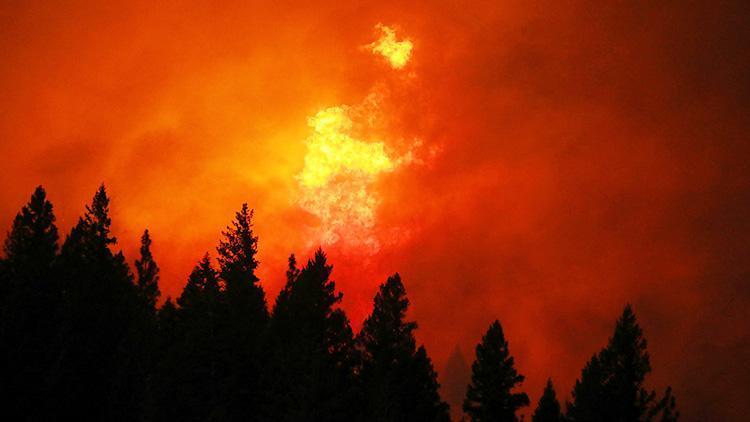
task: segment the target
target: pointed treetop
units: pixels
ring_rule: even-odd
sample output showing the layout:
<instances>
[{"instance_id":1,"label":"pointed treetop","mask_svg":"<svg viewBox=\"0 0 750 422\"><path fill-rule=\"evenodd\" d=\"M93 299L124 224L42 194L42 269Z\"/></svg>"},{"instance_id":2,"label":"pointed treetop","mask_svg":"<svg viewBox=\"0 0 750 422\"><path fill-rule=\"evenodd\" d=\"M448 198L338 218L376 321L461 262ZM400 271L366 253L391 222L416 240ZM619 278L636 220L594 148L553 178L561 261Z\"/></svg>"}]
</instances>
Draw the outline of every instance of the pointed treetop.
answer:
<instances>
[{"instance_id":1,"label":"pointed treetop","mask_svg":"<svg viewBox=\"0 0 750 422\"><path fill-rule=\"evenodd\" d=\"M218 281L217 272L213 267L209 253L206 252L194 269L189 280L195 281L197 285L206 290L218 290L220 289Z\"/></svg>"},{"instance_id":2,"label":"pointed treetop","mask_svg":"<svg viewBox=\"0 0 750 422\"><path fill-rule=\"evenodd\" d=\"M159 269L153 258L151 250L151 239L147 228L141 237L140 258L135 261L137 276L137 286L142 299L150 311L155 311L156 302L160 294L158 285L159 279Z\"/></svg>"},{"instance_id":3,"label":"pointed treetop","mask_svg":"<svg viewBox=\"0 0 750 422\"><path fill-rule=\"evenodd\" d=\"M188 280L177 302L183 309L193 306L204 298L214 298L218 296L220 292L220 288L217 271L213 267L208 253L206 253L194 268L188 278Z\"/></svg>"},{"instance_id":4,"label":"pointed treetop","mask_svg":"<svg viewBox=\"0 0 750 422\"><path fill-rule=\"evenodd\" d=\"M386 282L380 285L379 289L374 299L373 311L364 322L361 334L362 341L366 343L376 343L381 347L398 349L408 354L413 354L416 347L413 332L417 327L416 322L405 321L407 311L409 303L404 286L398 273L388 277Z\"/></svg>"},{"instance_id":5,"label":"pointed treetop","mask_svg":"<svg viewBox=\"0 0 750 422\"><path fill-rule=\"evenodd\" d=\"M469 416L472 421L483 421L487 420L512 422L517 421L516 411L522 407L530 405L528 397L525 393L516 393L512 391L516 386L522 383L525 377L517 372L514 366L514 359L510 354L500 321L495 320L491 325L476 348L476 359L472 366L472 380L469 386L464 404L464 410Z\"/></svg>"},{"instance_id":6,"label":"pointed treetop","mask_svg":"<svg viewBox=\"0 0 750 422\"><path fill-rule=\"evenodd\" d=\"M409 305L409 301L406 295L405 288L398 273L396 273L389 277L385 283L381 285L379 290L375 297L375 308L382 308L389 309L397 313L390 316L399 319L403 318Z\"/></svg>"},{"instance_id":7,"label":"pointed treetop","mask_svg":"<svg viewBox=\"0 0 750 422\"><path fill-rule=\"evenodd\" d=\"M43 266L51 262L55 256L58 248L57 242L59 237L52 205L47 199L45 191L42 186L37 186L27 205L23 206L21 210L15 217L11 230L4 243L4 250L5 258L11 263L21 260L28 261L29 264Z\"/></svg>"},{"instance_id":8,"label":"pointed treetop","mask_svg":"<svg viewBox=\"0 0 750 422\"><path fill-rule=\"evenodd\" d=\"M443 370L440 375L443 396L450 405L451 413L454 420L461 420L463 413L462 404L466 392L466 388L470 380L470 368L460 347L456 344L447 361Z\"/></svg>"},{"instance_id":9,"label":"pointed treetop","mask_svg":"<svg viewBox=\"0 0 750 422\"><path fill-rule=\"evenodd\" d=\"M84 218L86 222L98 239L102 240L107 244L113 244L117 241L115 237L109 237L110 233L111 219L109 215L109 206L110 200L107 195L105 185L101 184L94 196L91 204L86 206L86 213Z\"/></svg>"},{"instance_id":10,"label":"pointed treetop","mask_svg":"<svg viewBox=\"0 0 750 422\"><path fill-rule=\"evenodd\" d=\"M163 312L173 312L176 308L174 302L171 297L167 297L164 303L160 309L160 313Z\"/></svg>"},{"instance_id":11,"label":"pointed treetop","mask_svg":"<svg viewBox=\"0 0 750 422\"><path fill-rule=\"evenodd\" d=\"M297 263L295 255L291 254L288 259L288 268L286 274L287 284L291 284L296 280L299 275L300 271L298 267L297 268Z\"/></svg>"},{"instance_id":12,"label":"pointed treetop","mask_svg":"<svg viewBox=\"0 0 750 422\"><path fill-rule=\"evenodd\" d=\"M548 379L546 386L540 399L539 400L537 408L532 417L532 422L561 422L563 418L560 405L556 397L556 393L553 386L551 379Z\"/></svg>"},{"instance_id":13,"label":"pointed treetop","mask_svg":"<svg viewBox=\"0 0 750 422\"><path fill-rule=\"evenodd\" d=\"M320 246L315 252L313 258L309 259L306 268L307 269L317 268L323 271L331 272L332 266L327 264L327 255Z\"/></svg>"},{"instance_id":14,"label":"pointed treetop","mask_svg":"<svg viewBox=\"0 0 750 422\"><path fill-rule=\"evenodd\" d=\"M141 243L140 252L142 257L148 259L152 259L152 254L150 250L151 243L152 243L148 229L145 229L141 237Z\"/></svg>"},{"instance_id":15,"label":"pointed treetop","mask_svg":"<svg viewBox=\"0 0 750 422\"><path fill-rule=\"evenodd\" d=\"M259 263L256 259L258 238L254 234L252 227L253 212L245 202L239 211L235 214L235 218L222 234L223 238L217 247L220 272L223 279L229 283L239 282L247 280L254 284L258 279L254 273Z\"/></svg>"},{"instance_id":16,"label":"pointed treetop","mask_svg":"<svg viewBox=\"0 0 750 422\"><path fill-rule=\"evenodd\" d=\"M642 328L639 326L631 305L627 304L616 324L613 336L609 339L608 346L602 352L601 358L605 361L604 363L614 368L618 366L626 365L632 373L624 376L635 383L634 387L639 389L647 373L651 371L649 354L647 350L647 341L644 336ZM627 362L622 361L627 358Z\"/></svg>"},{"instance_id":17,"label":"pointed treetop","mask_svg":"<svg viewBox=\"0 0 750 422\"><path fill-rule=\"evenodd\" d=\"M643 386L646 375L651 371L649 355L646 349L647 343L642 330L638 324L632 307L628 304L624 309L615 326L614 332L606 347L592 357L583 369L580 380L577 380L573 392L573 402L568 407L568 415L571 419L582 420L639 420L647 415L648 411L654 406L655 393L647 391Z\"/></svg>"},{"instance_id":18,"label":"pointed treetop","mask_svg":"<svg viewBox=\"0 0 750 422\"><path fill-rule=\"evenodd\" d=\"M297 269L296 260L292 255L289 260L289 267L287 271L287 282L277 298L273 310L276 324L289 318L298 319L306 319L320 321L326 320L332 316L336 304L341 301L342 293L336 291L335 282L329 278L333 267L328 264L325 253L319 248L303 268Z\"/></svg>"},{"instance_id":19,"label":"pointed treetop","mask_svg":"<svg viewBox=\"0 0 750 422\"><path fill-rule=\"evenodd\" d=\"M306 266L301 270L298 278L315 284L322 283L322 288L321 292L325 294L332 305L340 301L343 296L343 292L335 292L335 283L330 277L333 267L327 263L327 257L322 248L318 248L315 253L313 258L309 260Z\"/></svg>"},{"instance_id":20,"label":"pointed treetop","mask_svg":"<svg viewBox=\"0 0 750 422\"><path fill-rule=\"evenodd\" d=\"M286 272L286 282L279 293L273 307L273 314L277 314L280 312L285 312L289 310L286 309L291 291L300 274L300 270L297 266L296 258L294 254L291 254L288 259L288 268Z\"/></svg>"},{"instance_id":21,"label":"pointed treetop","mask_svg":"<svg viewBox=\"0 0 750 422\"><path fill-rule=\"evenodd\" d=\"M395 274L382 283L374 299L373 310L365 321L358 337L362 358L360 376L369 398L366 413L376 420L449 420L448 405L442 401L438 393L439 385L432 363L424 347L417 347L413 331L417 326L415 322L405 320L409 304L404 286L399 275Z\"/></svg>"}]
</instances>

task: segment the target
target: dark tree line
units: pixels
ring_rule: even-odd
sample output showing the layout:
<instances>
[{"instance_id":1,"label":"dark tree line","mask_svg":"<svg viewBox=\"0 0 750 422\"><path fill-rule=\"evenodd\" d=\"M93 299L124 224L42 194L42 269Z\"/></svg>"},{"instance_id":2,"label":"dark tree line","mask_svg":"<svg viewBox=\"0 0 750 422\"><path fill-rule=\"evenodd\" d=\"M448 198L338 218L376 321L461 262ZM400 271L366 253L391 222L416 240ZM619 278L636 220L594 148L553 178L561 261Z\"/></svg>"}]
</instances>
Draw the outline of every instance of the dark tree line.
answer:
<instances>
[{"instance_id":1,"label":"dark tree line","mask_svg":"<svg viewBox=\"0 0 750 422\"><path fill-rule=\"evenodd\" d=\"M616 324L614 333L607 345L585 365L580 379L576 381L572 395L573 401L566 403L566 410L563 414L551 378L547 383L532 417L532 422L676 422L679 417L674 397L669 386L661 398L657 399L657 394L642 387L645 377L651 370L645 339L631 307L627 305ZM476 359L472 367L472 376L463 407L470 420L476 422L514 422L520 420L516 413L520 408L530 405L526 394L516 390L525 378L516 371L501 325L495 320L476 349Z\"/></svg>"},{"instance_id":2,"label":"dark tree line","mask_svg":"<svg viewBox=\"0 0 750 422\"><path fill-rule=\"evenodd\" d=\"M448 405L440 398L436 372L424 346L418 346L413 333L418 324L406 318L409 301L398 273L381 285L374 299L374 308L357 334L339 304L342 298L330 276L332 267L321 249L302 266L290 255L285 285L269 311L266 296L255 273L258 238L253 234L252 211L244 204L222 235L214 261L207 252L195 265L179 298L167 298L159 308L159 270L151 251L151 235L144 230L134 275L121 252L114 252L118 241L110 233L109 199L102 185L61 245L52 206L40 186L15 218L4 245L0 266L0 387L3 420L212 421L450 421ZM651 370L644 336L629 305L618 322L608 345L588 362L563 414L550 379L531 420L535 421L675 421L679 415L670 388L660 398L643 387L644 376ZM529 405L529 397L518 388L525 378L516 371L501 324L495 320L478 345L463 408L470 421L517 421L520 408Z\"/></svg>"}]
</instances>

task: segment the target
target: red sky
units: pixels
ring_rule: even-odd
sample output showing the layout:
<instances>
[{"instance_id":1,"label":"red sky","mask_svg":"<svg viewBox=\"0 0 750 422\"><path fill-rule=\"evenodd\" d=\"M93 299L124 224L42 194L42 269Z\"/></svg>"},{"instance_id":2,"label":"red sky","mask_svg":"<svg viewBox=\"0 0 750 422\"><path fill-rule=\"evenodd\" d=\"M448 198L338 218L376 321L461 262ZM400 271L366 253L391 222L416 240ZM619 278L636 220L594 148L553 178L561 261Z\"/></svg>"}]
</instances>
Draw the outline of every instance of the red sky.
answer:
<instances>
[{"instance_id":1,"label":"red sky","mask_svg":"<svg viewBox=\"0 0 750 422\"><path fill-rule=\"evenodd\" d=\"M62 2L5 1L0 6L0 224L6 228L38 183L46 186L64 232L69 229L102 181L111 193L114 230L126 255L133 260L141 230L151 229L165 295L178 295L191 267L206 250L213 252L220 232L244 201L255 209L263 284L272 299L279 290L288 253L306 257L320 242L320 220L299 206L299 181L311 132L306 119L325 107L360 104L373 91L385 93L376 134L395 158L420 139L416 161L379 175L367 192L377 201L371 235L380 248L337 243L325 245L352 321L358 327L380 282L395 271L402 273L420 329L418 334L440 369L457 343L467 357L492 319L501 319L533 403L550 375L566 396L584 363L605 342L624 303L632 302L648 337L654 370L648 383L655 388L673 384L685 420L741 420L750 410L749 328L750 148L749 140L750 22L741 2L460 2L438 1L429 4L306 2L304 7L290 3ZM399 72L364 47L378 37L377 23L387 24L414 43L411 61Z\"/></svg>"}]
</instances>

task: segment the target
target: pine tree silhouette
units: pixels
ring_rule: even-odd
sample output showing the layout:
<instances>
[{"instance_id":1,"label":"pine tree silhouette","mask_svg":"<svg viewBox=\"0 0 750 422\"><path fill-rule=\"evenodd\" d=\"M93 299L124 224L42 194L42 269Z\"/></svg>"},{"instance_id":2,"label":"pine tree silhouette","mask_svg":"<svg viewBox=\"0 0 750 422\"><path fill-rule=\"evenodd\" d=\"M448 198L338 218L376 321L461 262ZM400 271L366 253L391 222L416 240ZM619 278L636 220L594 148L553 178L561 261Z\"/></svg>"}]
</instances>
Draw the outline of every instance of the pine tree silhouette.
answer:
<instances>
[{"instance_id":1,"label":"pine tree silhouette","mask_svg":"<svg viewBox=\"0 0 750 422\"><path fill-rule=\"evenodd\" d=\"M159 284L159 269L153 257L151 250L151 239L148 229L141 235L140 258L135 260L137 292L140 304L145 312L139 324L140 328L141 348L143 352L141 366L144 371L141 375L141 381L145 387L145 396L141 408L141 415L150 414L153 410L153 404L152 397L155 384L154 377L157 360L157 351L164 350L158 342L158 327L156 303L160 295Z\"/></svg>"},{"instance_id":2,"label":"pine tree silhouette","mask_svg":"<svg viewBox=\"0 0 750 422\"><path fill-rule=\"evenodd\" d=\"M657 402L655 393L647 391L643 386L644 379L651 370L649 355L647 351L647 342L632 310L628 304L616 324L613 336L609 340L608 345L592 358L583 369L581 379L576 382L573 393L573 402L568 405L568 418L574 421L600 421L633 422L650 420L650 413L664 413L668 419L675 410L671 389L667 390L663 407L661 401Z\"/></svg>"},{"instance_id":3,"label":"pine tree silhouette","mask_svg":"<svg viewBox=\"0 0 750 422\"><path fill-rule=\"evenodd\" d=\"M121 252L113 253L109 248L117 243L110 233L109 201L103 184L95 194L91 204L66 239L60 255L63 289L62 308L61 348L56 367L53 372L57 417L64 418L85 414L93 419L130 419L138 417L142 410L146 353L143 335L148 318L139 298L132 276Z\"/></svg>"},{"instance_id":4,"label":"pine tree silhouette","mask_svg":"<svg viewBox=\"0 0 750 422\"><path fill-rule=\"evenodd\" d=\"M0 339L0 369L2 373L0 384L0 394L6 401L5 411L9 419L34 418L46 418L44 411L49 393L48 373L56 355L60 290L54 267L58 246L58 236L52 204L47 200L45 190L40 186L35 189L28 204L24 206L15 218L4 244L4 258L0 264Z\"/></svg>"},{"instance_id":5,"label":"pine tree silhouette","mask_svg":"<svg viewBox=\"0 0 750 422\"><path fill-rule=\"evenodd\" d=\"M399 275L395 274L381 285L375 297L372 314L366 319L357 340L363 352L363 361L360 374L366 398L366 420L379 421L450 421L448 405L440 399L436 374L424 348L417 349L413 332L417 327L417 323L405 320L409 302Z\"/></svg>"},{"instance_id":6,"label":"pine tree silhouette","mask_svg":"<svg viewBox=\"0 0 750 422\"><path fill-rule=\"evenodd\" d=\"M519 374L514 367L514 360L509 351L507 342L500 324L496 319L491 325L476 348L476 359L472 366L472 381L468 388L464 405L464 410L473 422L514 422L518 420L516 413L519 408L530 405L528 397L525 393L515 393L511 390L524 381L524 376Z\"/></svg>"},{"instance_id":7,"label":"pine tree silhouette","mask_svg":"<svg viewBox=\"0 0 750 422\"><path fill-rule=\"evenodd\" d=\"M28 204L24 206L14 219L12 228L5 241L4 247L5 261L14 277L23 277L29 280L47 272L56 256L58 249L57 242L59 238L58 231L55 225L55 218L52 205L46 198L46 193L42 186L38 186L32 195Z\"/></svg>"},{"instance_id":8,"label":"pine tree silhouette","mask_svg":"<svg viewBox=\"0 0 750 422\"><path fill-rule=\"evenodd\" d=\"M327 264L326 256L320 248L303 269L297 271L294 259L290 259L287 284L277 300L271 320L266 345L270 359L265 365L264 378L265 394L262 418L268 420L292 421L307 420L347 421L352 419L358 410L353 404L357 396L355 389L354 374L357 358L352 330L344 312L337 307L343 295L335 291L335 284L330 278L332 267Z\"/></svg>"},{"instance_id":9,"label":"pine tree silhouette","mask_svg":"<svg viewBox=\"0 0 750 422\"><path fill-rule=\"evenodd\" d=\"M259 340L269 318L266 303L265 294L255 273L258 263L256 258L258 238L253 234L252 221L253 212L249 210L247 204L243 204L241 210L237 213L231 226L227 227L217 249L220 274L225 286L224 296L227 309L226 332L221 333L230 367L224 390L228 396L226 405L228 413L227 418L231 420L246 420L255 413L259 373Z\"/></svg>"},{"instance_id":10,"label":"pine tree silhouette","mask_svg":"<svg viewBox=\"0 0 750 422\"><path fill-rule=\"evenodd\" d=\"M540 399L537 408L532 416L532 422L562 422L564 419L561 410L560 404L557 399L555 391L551 379L548 379L546 386Z\"/></svg>"},{"instance_id":11,"label":"pine tree silhouette","mask_svg":"<svg viewBox=\"0 0 750 422\"><path fill-rule=\"evenodd\" d=\"M158 283L159 279L159 269L153 258L151 250L151 239L148 230L145 230L141 238L140 259L135 261L137 280L137 284L141 298L146 307L151 314L155 314L156 310L156 302L160 294Z\"/></svg>"},{"instance_id":12,"label":"pine tree silhouette","mask_svg":"<svg viewBox=\"0 0 750 422\"><path fill-rule=\"evenodd\" d=\"M255 273L258 241L252 230L252 213L244 203L218 245L218 271L207 253L193 269L176 304L170 298L157 310L159 270L152 254L150 232L144 231L134 278L110 231L109 198L102 185L58 252L58 235L52 206L39 186L14 220L5 242L0 267L0 396L6 400L2 415L9 420L133 420L230 421L234 420L313 421L448 421L448 406L439 398L437 376L424 347L417 347L414 334L417 324L406 319L409 303L399 274L389 277L375 296L373 310L356 339L340 304L342 296L330 278L332 267L320 248L301 270L291 255L285 281L269 318L264 292ZM680 415L670 386L661 397L644 389L644 379L651 369L646 340L629 304L624 310L606 347L592 356L575 385L565 420L576 422L676 422ZM516 411L530 403L526 394L514 391L525 378L516 371L500 322L494 321L478 345L463 409L472 421L517 421ZM564 420L550 379L531 419L536 422Z\"/></svg>"},{"instance_id":13,"label":"pine tree silhouette","mask_svg":"<svg viewBox=\"0 0 750 422\"><path fill-rule=\"evenodd\" d=\"M181 295L176 302L180 305L176 312L179 322L180 338L170 358L176 361L174 365L177 369L176 390L172 395L173 409L164 412L182 420L199 421L224 418L226 409L222 407L223 402L221 389L228 372L228 366L226 362L225 345L221 343L221 334L225 329L226 320L222 300L222 294L217 271L213 268L209 255L205 254L193 270Z\"/></svg>"},{"instance_id":14,"label":"pine tree silhouette","mask_svg":"<svg viewBox=\"0 0 750 422\"><path fill-rule=\"evenodd\" d=\"M604 389L605 372L600 361L598 354L595 354L584 367L582 371L581 379L576 381L572 394L573 398L573 403L568 403L567 410L567 417L572 421L600 421L608 413L607 403L605 402L606 396Z\"/></svg>"}]
</instances>

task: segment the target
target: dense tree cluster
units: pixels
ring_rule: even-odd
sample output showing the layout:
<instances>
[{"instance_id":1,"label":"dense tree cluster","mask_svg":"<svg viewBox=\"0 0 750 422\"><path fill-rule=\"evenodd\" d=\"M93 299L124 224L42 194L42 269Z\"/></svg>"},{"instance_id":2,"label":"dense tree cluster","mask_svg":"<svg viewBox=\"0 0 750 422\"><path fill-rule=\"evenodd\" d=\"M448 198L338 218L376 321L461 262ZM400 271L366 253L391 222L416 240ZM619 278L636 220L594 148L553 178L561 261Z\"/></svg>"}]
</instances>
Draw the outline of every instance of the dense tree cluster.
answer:
<instances>
[{"instance_id":1,"label":"dense tree cluster","mask_svg":"<svg viewBox=\"0 0 750 422\"><path fill-rule=\"evenodd\" d=\"M178 299L167 298L159 308L159 269L151 251L152 239L148 230L144 231L133 274L110 231L109 199L103 185L60 246L52 205L40 186L12 223L0 261L0 395L5 399L5 420L242 421L451 421L448 405L440 398L436 372L424 346L418 346L414 334L417 324L407 319L409 301L399 274L391 275L375 295L373 311L356 334L339 304L343 294L337 291L325 253L320 249L303 266L291 255L284 285L269 313L266 297L255 273L258 238L253 234L252 211L244 204L221 236L215 262L207 252L199 259ZM669 387L660 399L642 385L651 368L644 337L630 306L626 307L607 346L588 361L563 414L550 379L531 418L534 422L675 421L679 415ZM500 322L493 322L478 345L463 405L465 417L474 422L519 420L518 411L529 404L529 397L518 389L525 378L517 370ZM461 386L452 386L453 395L460 394Z\"/></svg>"}]
</instances>

